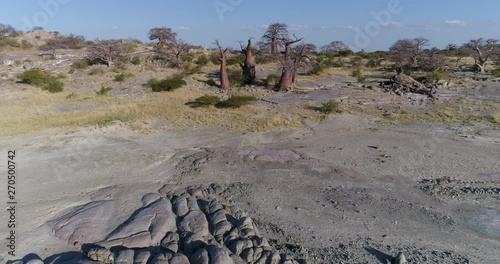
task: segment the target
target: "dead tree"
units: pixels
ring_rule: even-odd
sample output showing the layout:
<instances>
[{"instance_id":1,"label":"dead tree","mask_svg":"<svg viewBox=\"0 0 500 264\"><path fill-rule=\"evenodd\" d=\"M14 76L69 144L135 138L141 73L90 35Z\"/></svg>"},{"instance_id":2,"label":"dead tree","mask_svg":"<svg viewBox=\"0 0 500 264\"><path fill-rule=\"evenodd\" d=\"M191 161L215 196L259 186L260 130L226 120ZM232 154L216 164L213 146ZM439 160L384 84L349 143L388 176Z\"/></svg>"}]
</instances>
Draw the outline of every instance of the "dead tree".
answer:
<instances>
[{"instance_id":1,"label":"dead tree","mask_svg":"<svg viewBox=\"0 0 500 264\"><path fill-rule=\"evenodd\" d=\"M262 37L263 43L263 44L268 45L271 47L271 54L275 55L279 53L279 46L283 46L285 44L284 42L288 41L289 38L288 27L286 24L279 23L275 23L268 26L268 28Z\"/></svg>"},{"instance_id":2,"label":"dead tree","mask_svg":"<svg viewBox=\"0 0 500 264\"><path fill-rule=\"evenodd\" d=\"M477 66L480 70L481 73L485 73L485 66L490 57L494 55L496 51L497 47L498 40L492 39L487 40L480 38L481 39L472 40L468 43L463 46L465 49L469 51L469 55L473 57Z\"/></svg>"},{"instance_id":3,"label":"dead tree","mask_svg":"<svg viewBox=\"0 0 500 264\"><path fill-rule=\"evenodd\" d=\"M223 49L218 41L216 41L215 45L217 45L219 51L220 71L220 88L225 91L229 89L230 81L229 83L229 78L227 70L226 55L228 48L227 48L223 50Z\"/></svg>"},{"instance_id":4,"label":"dead tree","mask_svg":"<svg viewBox=\"0 0 500 264\"><path fill-rule=\"evenodd\" d=\"M177 33L173 32L174 31L170 28L166 27L158 27L150 30L148 35L150 40L158 40L158 45L166 45L167 43L168 42L174 42L177 36Z\"/></svg>"},{"instance_id":5,"label":"dead tree","mask_svg":"<svg viewBox=\"0 0 500 264\"><path fill-rule=\"evenodd\" d=\"M67 36L61 36L54 38L48 40L45 45L41 46L40 49L47 51L51 51L52 53L52 59L56 59L56 50L59 49L80 49L84 47L85 41L85 37L83 36L71 34Z\"/></svg>"},{"instance_id":6,"label":"dead tree","mask_svg":"<svg viewBox=\"0 0 500 264\"><path fill-rule=\"evenodd\" d=\"M243 72L243 75L245 79L244 82L248 84L253 84L255 81L256 77L256 73L255 66L256 68L255 59L252 52L252 46L251 39L249 39L246 48L240 43L241 51L245 56L245 60L244 63L240 63L240 66Z\"/></svg>"},{"instance_id":7,"label":"dead tree","mask_svg":"<svg viewBox=\"0 0 500 264\"><path fill-rule=\"evenodd\" d=\"M102 40L100 41L96 41L93 45L88 48L88 58L91 60L96 60L101 62L105 64L109 67L111 67L115 60L122 57L122 48L123 50L122 44L120 40Z\"/></svg>"},{"instance_id":8,"label":"dead tree","mask_svg":"<svg viewBox=\"0 0 500 264\"><path fill-rule=\"evenodd\" d=\"M321 51L324 52L336 54L342 52L349 50L350 50L349 46L344 43L345 42L339 41L332 41L331 43L325 46L321 47Z\"/></svg>"},{"instance_id":9,"label":"dead tree","mask_svg":"<svg viewBox=\"0 0 500 264\"><path fill-rule=\"evenodd\" d=\"M303 38L299 39L295 38L295 40L288 40L282 39L285 47L284 58L282 62L282 73L280 79L275 88L275 92L276 91L284 92L289 91L295 87L296 74L302 60L307 57L308 49L309 45L302 45L298 47L296 52L293 52L292 45L301 41Z\"/></svg>"},{"instance_id":10,"label":"dead tree","mask_svg":"<svg viewBox=\"0 0 500 264\"><path fill-rule=\"evenodd\" d=\"M410 39L403 39L399 40L390 47L389 50L391 53L392 60L396 63L398 67L402 69L403 66L408 65L416 66L420 60L423 51L425 47L429 46L429 40L424 38L420 38Z\"/></svg>"}]
</instances>

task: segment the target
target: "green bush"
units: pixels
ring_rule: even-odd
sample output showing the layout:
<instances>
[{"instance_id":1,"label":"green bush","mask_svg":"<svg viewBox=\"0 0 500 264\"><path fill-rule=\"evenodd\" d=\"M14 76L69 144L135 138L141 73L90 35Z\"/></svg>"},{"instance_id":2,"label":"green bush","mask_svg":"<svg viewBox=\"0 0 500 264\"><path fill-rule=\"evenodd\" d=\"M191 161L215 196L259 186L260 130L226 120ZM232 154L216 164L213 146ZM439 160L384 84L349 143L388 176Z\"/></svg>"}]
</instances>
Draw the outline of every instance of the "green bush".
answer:
<instances>
[{"instance_id":1,"label":"green bush","mask_svg":"<svg viewBox=\"0 0 500 264\"><path fill-rule=\"evenodd\" d=\"M228 99L223 101L218 102L216 105L217 108L238 108L242 106L246 105L257 100L257 98L252 96L233 96Z\"/></svg>"},{"instance_id":2,"label":"green bush","mask_svg":"<svg viewBox=\"0 0 500 264\"><path fill-rule=\"evenodd\" d=\"M357 78L357 81L360 83L364 82L366 79L366 78L363 74L361 68L357 68L352 71L351 76Z\"/></svg>"},{"instance_id":3,"label":"green bush","mask_svg":"<svg viewBox=\"0 0 500 264\"><path fill-rule=\"evenodd\" d=\"M32 69L26 71L19 75L18 74L18 79L19 79L23 82L28 84L40 87L48 83L53 77L47 72L41 69Z\"/></svg>"},{"instance_id":4,"label":"green bush","mask_svg":"<svg viewBox=\"0 0 500 264\"><path fill-rule=\"evenodd\" d=\"M269 85L274 85L279 81L281 77L279 75L275 74L269 74L266 79L266 83L269 87Z\"/></svg>"},{"instance_id":5,"label":"green bush","mask_svg":"<svg viewBox=\"0 0 500 264\"><path fill-rule=\"evenodd\" d=\"M139 56L136 56L132 57L132 58L130 62L134 65L140 65L141 63L141 58Z\"/></svg>"},{"instance_id":6,"label":"green bush","mask_svg":"<svg viewBox=\"0 0 500 264\"><path fill-rule=\"evenodd\" d=\"M215 65L219 65L220 63L220 56L219 52L214 52L210 54L209 60L211 63Z\"/></svg>"},{"instance_id":7,"label":"green bush","mask_svg":"<svg viewBox=\"0 0 500 264\"><path fill-rule=\"evenodd\" d=\"M255 59L255 63L258 64L267 64L275 61L274 60L272 57L266 56L256 56Z\"/></svg>"},{"instance_id":8,"label":"green bush","mask_svg":"<svg viewBox=\"0 0 500 264\"><path fill-rule=\"evenodd\" d=\"M181 61L186 62L193 62L194 58L194 55L192 54L186 54L181 56Z\"/></svg>"},{"instance_id":9,"label":"green bush","mask_svg":"<svg viewBox=\"0 0 500 264\"><path fill-rule=\"evenodd\" d=\"M327 68L328 70L328 66L322 63L316 63L312 69L306 74L311 75L319 75L325 71Z\"/></svg>"},{"instance_id":10,"label":"green bush","mask_svg":"<svg viewBox=\"0 0 500 264\"><path fill-rule=\"evenodd\" d=\"M437 82L441 80L445 80L449 78L447 73L442 71L434 71L429 73L428 73L425 77L429 83L433 83Z\"/></svg>"},{"instance_id":11,"label":"green bush","mask_svg":"<svg viewBox=\"0 0 500 264\"><path fill-rule=\"evenodd\" d=\"M85 69L92 65L92 64L89 60L85 59L81 59L83 60L78 60L73 62L71 66L72 69L79 70Z\"/></svg>"},{"instance_id":12,"label":"green bush","mask_svg":"<svg viewBox=\"0 0 500 264\"><path fill-rule=\"evenodd\" d=\"M94 68L90 70L89 75L101 75L105 73L105 70L101 67L96 67L98 68Z\"/></svg>"},{"instance_id":13,"label":"green bush","mask_svg":"<svg viewBox=\"0 0 500 264\"><path fill-rule=\"evenodd\" d=\"M111 87L100 87L102 88L98 91L96 91L96 94L99 96L107 96L112 89Z\"/></svg>"},{"instance_id":14,"label":"green bush","mask_svg":"<svg viewBox=\"0 0 500 264\"><path fill-rule=\"evenodd\" d=\"M208 64L210 62L208 57L204 54L201 55L196 59L195 64L200 66L204 66Z\"/></svg>"},{"instance_id":15,"label":"green bush","mask_svg":"<svg viewBox=\"0 0 500 264\"><path fill-rule=\"evenodd\" d=\"M24 49L29 49L33 48L33 45L29 42L26 40L22 40L21 44L21 48Z\"/></svg>"},{"instance_id":16,"label":"green bush","mask_svg":"<svg viewBox=\"0 0 500 264\"><path fill-rule=\"evenodd\" d=\"M239 63L244 63L245 59L245 55L243 54L239 54L227 59L226 62L228 66L237 65L241 64Z\"/></svg>"},{"instance_id":17,"label":"green bush","mask_svg":"<svg viewBox=\"0 0 500 264\"><path fill-rule=\"evenodd\" d=\"M193 67L194 66L190 63L187 63L182 66L182 75L186 76L198 73L202 70L202 66L201 65L197 65Z\"/></svg>"},{"instance_id":18,"label":"green bush","mask_svg":"<svg viewBox=\"0 0 500 264\"><path fill-rule=\"evenodd\" d=\"M341 113L342 112L340 108L340 103L334 100L329 100L329 101L322 103L321 106L317 110L325 114L337 113Z\"/></svg>"},{"instance_id":19,"label":"green bush","mask_svg":"<svg viewBox=\"0 0 500 264\"><path fill-rule=\"evenodd\" d=\"M209 106L218 104L220 102L220 98L217 96L207 95L205 95L198 98L197 98L192 102L186 104L194 108L201 107L207 107Z\"/></svg>"},{"instance_id":20,"label":"green bush","mask_svg":"<svg viewBox=\"0 0 500 264\"><path fill-rule=\"evenodd\" d=\"M116 82L123 82L127 79L127 75L123 73L117 75L115 75L114 80Z\"/></svg>"},{"instance_id":21,"label":"green bush","mask_svg":"<svg viewBox=\"0 0 500 264\"><path fill-rule=\"evenodd\" d=\"M492 75L496 77L500 77L500 66L497 67L497 68L492 71Z\"/></svg>"},{"instance_id":22,"label":"green bush","mask_svg":"<svg viewBox=\"0 0 500 264\"><path fill-rule=\"evenodd\" d=\"M187 84L186 81L181 78L181 77L176 76L163 80L151 79L147 82L146 87L150 87L154 92L169 91L171 91L179 88Z\"/></svg>"},{"instance_id":23,"label":"green bush","mask_svg":"<svg viewBox=\"0 0 500 264\"><path fill-rule=\"evenodd\" d=\"M236 84L243 85L245 81L245 77L244 77L241 69L237 68L232 68L234 69L228 69L228 77L230 82Z\"/></svg>"},{"instance_id":24,"label":"green bush","mask_svg":"<svg viewBox=\"0 0 500 264\"><path fill-rule=\"evenodd\" d=\"M63 86L64 86L62 82L54 78L53 78L45 84L42 88L44 90L48 91L52 93L62 92L63 90Z\"/></svg>"}]
</instances>

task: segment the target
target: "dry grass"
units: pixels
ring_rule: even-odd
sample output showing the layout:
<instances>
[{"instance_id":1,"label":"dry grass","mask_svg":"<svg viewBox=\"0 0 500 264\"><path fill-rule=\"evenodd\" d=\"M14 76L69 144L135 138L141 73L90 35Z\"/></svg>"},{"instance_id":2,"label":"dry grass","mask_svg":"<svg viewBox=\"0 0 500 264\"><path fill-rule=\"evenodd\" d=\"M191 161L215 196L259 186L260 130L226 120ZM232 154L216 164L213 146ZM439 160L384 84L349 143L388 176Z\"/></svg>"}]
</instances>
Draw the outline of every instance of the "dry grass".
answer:
<instances>
[{"instance_id":1,"label":"dry grass","mask_svg":"<svg viewBox=\"0 0 500 264\"><path fill-rule=\"evenodd\" d=\"M168 127L176 128L183 127L212 126L211 125L221 126L234 130L262 131L270 128L279 127L298 128L302 127L302 117L296 113L300 110L290 111L280 111L273 113L250 106L246 106L239 109L220 109L212 108L194 109L184 104L206 93L184 89L173 92L149 94L141 98L135 99L112 97L104 97L93 94L81 94L67 98L70 93L53 94L41 93L35 93L31 90L19 91L9 96L16 96L15 100L4 97L0 98L0 108L5 118L0 119L0 136L5 137L39 131L51 128L64 128L94 126L104 126L117 121L127 122L135 130L140 130L145 127L144 124L155 118L165 121ZM65 107L72 107L72 111L60 111Z\"/></svg>"}]
</instances>

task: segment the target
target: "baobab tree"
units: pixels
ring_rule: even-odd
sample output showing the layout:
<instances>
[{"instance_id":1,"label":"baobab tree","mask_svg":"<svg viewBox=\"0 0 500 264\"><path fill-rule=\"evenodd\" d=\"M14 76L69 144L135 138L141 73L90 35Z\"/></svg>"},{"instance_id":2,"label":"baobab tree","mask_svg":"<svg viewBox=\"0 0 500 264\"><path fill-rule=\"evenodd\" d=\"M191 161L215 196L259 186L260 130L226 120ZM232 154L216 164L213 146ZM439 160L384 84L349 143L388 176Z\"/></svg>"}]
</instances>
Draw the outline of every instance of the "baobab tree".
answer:
<instances>
[{"instance_id":1,"label":"baobab tree","mask_svg":"<svg viewBox=\"0 0 500 264\"><path fill-rule=\"evenodd\" d=\"M52 59L55 59L56 55L56 50L59 49L80 49L84 47L85 37L80 35L77 35L71 34L67 36L62 36L50 39L46 42L46 44L41 47L42 50L51 51L52 51Z\"/></svg>"},{"instance_id":2,"label":"baobab tree","mask_svg":"<svg viewBox=\"0 0 500 264\"><path fill-rule=\"evenodd\" d=\"M105 64L109 67L111 67L115 61L117 59L122 57L123 47L121 40L97 40L88 49L88 58L91 60L97 60Z\"/></svg>"},{"instance_id":3,"label":"baobab tree","mask_svg":"<svg viewBox=\"0 0 500 264\"><path fill-rule=\"evenodd\" d=\"M499 41L495 39L490 39L486 40L482 38L478 39L472 40L468 43L464 44L463 48L468 51L469 55L473 57L477 66L480 70L481 73L485 73L485 66L488 60L494 55L498 52L498 48L497 44Z\"/></svg>"},{"instance_id":4,"label":"baobab tree","mask_svg":"<svg viewBox=\"0 0 500 264\"><path fill-rule=\"evenodd\" d=\"M332 41L331 43L325 46L321 47L321 51L324 52L332 53L336 54L345 51L350 50L349 46L344 43L345 42L339 41Z\"/></svg>"},{"instance_id":5,"label":"baobab tree","mask_svg":"<svg viewBox=\"0 0 500 264\"><path fill-rule=\"evenodd\" d=\"M217 46L219 51L220 71L220 88L223 90L228 90L230 85L229 78L227 71L227 65L226 61L228 49L229 48L223 49L218 40L217 39L215 43Z\"/></svg>"},{"instance_id":6,"label":"baobab tree","mask_svg":"<svg viewBox=\"0 0 500 264\"><path fill-rule=\"evenodd\" d=\"M271 54L275 55L279 53L279 47L284 45L284 44L289 38L288 27L286 24L278 23L274 23L270 25L269 24L268 28L262 37L262 44L270 46L271 50Z\"/></svg>"},{"instance_id":7,"label":"baobab tree","mask_svg":"<svg viewBox=\"0 0 500 264\"><path fill-rule=\"evenodd\" d=\"M251 84L255 82L256 77L256 73L255 69L256 65L255 63L255 59L252 52L252 44L251 39L249 39L246 47L244 47L240 42L241 52L241 53L245 55L245 59L244 63L240 63L240 66L243 72L243 75L245 79L244 82L248 84Z\"/></svg>"},{"instance_id":8,"label":"baobab tree","mask_svg":"<svg viewBox=\"0 0 500 264\"><path fill-rule=\"evenodd\" d=\"M182 40L174 40L169 42L165 45L158 45L155 50L156 53L160 56L166 61L168 61L171 65L171 66L176 68L180 66L181 64L181 60L182 56L188 53L190 48L189 44L188 44Z\"/></svg>"},{"instance_id":9,"label":"baobab tree","mask_svg":"<svg viewBox=\"0 0 500 264\"><path fill-rule=\"evenodd\" d=\"M0 24L0 38L8 36L15 34L17 34L17 32L13 26L5 24Z\"/></svg>"},{"instance_id":10,"label":"baobab tree","mask_svg":"<svg viewBox=\"0 0 500 264\"><path fill-rule=\"evenodd\" d=\"M276 91L282 92L291 90L295 87L295 83L297 71L300 66L301 61L311 52L311 46L307 44L300 45L297 47L293 48L292 45L301 41L303 38L298 39L296 36L294 40L281 39L285 46L284 57L282 64L282 73L280 79L275 88Z\"/></svg>"},{"instance_id":11,"label":"baobab tree","mask_svg":"<svg viewBox=\"0 0 500 264\"><path fill-rule=\"evenodd\" d=\"M424 38L419 37L414 39L403 39L399 40L388 49L392 54L392 58L397 65L402 70L403 65L411 65L416 66L418 63L424 49L430 45L429 40Z\"/></svg>"},{"instance_id":12,"label":"baobab tree","mask_svg":"<svg viewBox=\"0 0 500 264\"><path fill-rule=\"evenodd\" d=\"M165 27L158 27L150 30L148 34L150 40L158 40L158 45L166 45L168 41L169 42L174 42L176 39L177 35L171 28Z\"/></svg>"}]
</instances>

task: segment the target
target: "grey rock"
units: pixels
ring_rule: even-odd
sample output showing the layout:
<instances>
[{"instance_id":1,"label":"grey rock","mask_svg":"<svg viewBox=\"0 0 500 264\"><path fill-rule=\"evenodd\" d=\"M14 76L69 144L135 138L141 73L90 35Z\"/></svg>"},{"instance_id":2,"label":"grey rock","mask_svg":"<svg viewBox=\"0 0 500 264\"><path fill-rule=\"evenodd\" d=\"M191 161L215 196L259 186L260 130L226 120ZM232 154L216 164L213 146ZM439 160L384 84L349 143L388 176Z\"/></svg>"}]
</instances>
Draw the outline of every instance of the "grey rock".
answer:
<instances>
[{"instance_id":1,"label":"grey rock","mask_svg":"<svg viewBox=\"0 0 500 264\"><path fill-rule=\"evenodd\" d=\"M106 264L113 264L115 260L115 255L107 249L105 248L91 248L85 255L90 259L94 261L97 261Z\"/></svg>"},{"instance_id":2,"label":"grey rock","mask_svg":"<svg viewBox=\"0 0 500 264\"><path fill-rule=\"evenodd\" d=\"M172 210L172 206L169 200L165 198L162 198L145 207L143 207L130 218L108 235L106 239L108 241L123 241L122 246L129 247L137 247L136 244L145 244L151 246L155 246L160 245L161 240L167 232L176 232L176 217ZM138 237L140 241L135 240L131 241L127 238L136 237L136 234L142 234ZM149 239L144 234L150 233Z\"/></svg>"},{"instance_id":3,"label":"grey rock","mask_svg":"<svg viewBox=\"0 0 500 264\"><path fill-rule=\"evenodd\" d=\"M178 251L179 234L175 232L168 232L164 238L162 240L160 244L162 247L170 250L175 253L179 252Z\"/></svg>"},{"instance_id":4,"label":"grey rock","mask_svg":"<svg viewBox=\"0 0 500 264\"><path fill-rule=\"evenodd\" d=\"M202 248L195 252L189 259L191 263L192 264L210 264L210 260L208 252L206 249Z\"/></svg>"},{"instance_id":5,"label":"grey rock","mask_svg":"<svg viewBox=\"0 0 500 264\"><path fill-rule=\"evenodd\" d=\"M137 252L136 251L134 258L134 264L147 264L151 256L151 252L150 251L142 250Z\"/></svg>"},{"instance_id":6,"label":"grey rock","mask_svg":"<svg viewBox=\"0 0 500 264\"><path fill-rule=\"evenodd\" d=\"M263 251L260 258L254 263L258 264L266 264L268 260L268 258L272 256L272 253L273 252L265 250L267 251Z\"/></svg>"},{"instance_id":7,"label":"grey rock","mask_svg":"<svg viewBox=\"0 0 500 264\"><path fill-rule=\"evenodd\" d=\"M27 264L44 264L44 262L42 260L38 259L32 259L24 263Z\"/></svg>"},{"instance_id":8,"label":"grey rock","mask_svg":"<svg viewBox=\"0 0 500 264\"><path fill-rule=\"evenodd\" d=\"M171 258L171 254L159 253L160 254L155 254L148 263L149 264L169 264L169 258Z\"/></svg>"},{"instance_id":9,"label":"grey rock","mask_svg":"<svg viewBox=\"0 0 500 264\"><path fill-rule=\"evenodd\" d=\"M170 264L190 264L190 262L188 258L184 255L179 253L177 254L175 254L169 261Z\"/></svg>"},{"instance_id":10,"label":"grey rock","mask_svg":"<svg viewBox=\"0 0 500 264\"><path fill-rule=\"evenodd\" d=\"M179 196L172 199L172 208L174 212L178 217L182 217L186 215L189 211L189 209L186 197L185 195L181 195L183 196Z\"/></svg>"},{"instance_id":11,"label":"grey rock","mask_svg":"<svg viewBox=\"0 0 500 264\"><path fill-rule=\"evenodd\" d=\"M116 208L116 203L113 201L98 201L89 203L69 209L62 215L48 221L46 224L52 228L54 236L58 238L66 241L70 244L74 244L78 241L78 244L92 243L103 240L106 234L112 230L109 225L109 221L113 219Z\"/></svg>"},{"instance_id":12,"label":"grey rock","mask_svg":"<svg viewBox=\"0 0 500 264\"><path fill-rule=\"evenodd\" d=\"M251 240L249 239L242 238L232 242L228 247L229 250L234 254L238 256L240 256L245 249L254 247L253 246L253 244Z\"/></svg>"},{"instance_id":13,"label":"grey rock","mask_svg":"<svg viewBox=\"0 0 500 264\"><path fill-rule=\"evenodd\" d=\"M130 249L125 249L127 250L124 250L117 252L115 262L115 264L124 264L133 263L134 261L134 251Z\"/></svg>"},{"instance_id":14,"label":"grey rock","mask_svg":"<svg viewBox=\"0 0 500 264\"><path fill-rule=\"evenodd\" d=\"M207 247L206 248L210 257L210 263L216 264L232 264L234 263L231 257L230 256L228 251L220 247L213 245L211 245Z\"/></svg>"},{"instance_id":15,"label":"grey rock","mask_svg":"<svg viewBox=\"0 0 500 264\"><path fill-rule=\"evenodd\" d=\"M195 233L204 237L208 237L209 233L208 222L204 213L200 211L191 211L185 216L179 224L179 230L183 232L194 233Z\"/></svg>"},{"instance_id":16,"label":"grey rock","mask_svg":"<svg viewBox=\"0 0 500 264\"><path fill-rule=\"evenodd\" d=\"M160 194L156 193L151 193L144 195L141 200L143 207L146 207L152 203L158 200L163 197Z\"/></svg>"},{"instance_id":17,"label":"grey rock","mask_svg":"<svg viewBox=\"0 0 500 264\"><path fill-rule=\"evenodd\" d=\"M255 261L254 254L254 249L252 248L248 248L244 250L243 251L240 256L243 260L249 263L251 263Z\"/></svg>"},{"instance_id":18,"label":"grey rock","mask_svg":"<svg viewBox=\"0 0 500 264\"><path fill-rule=\"evenodd\" d=\"M399 253L395 259L394 263L397 264L406 264L408 263L404 254L402 253L403 252Z\"/></svg>"},{"instance_id":19,"label":"grey rock","mask_svg":"<svg viewBox=\"0 0 500 264\"><path fill-rule=\"evenodd\" d=\"M207 238L197 233L186 233L181 240L181 242L182 248L184 253L188 254L192 254L199 250L199 249L204 248L207 244Z\"/></svg>"}]
</instances>

